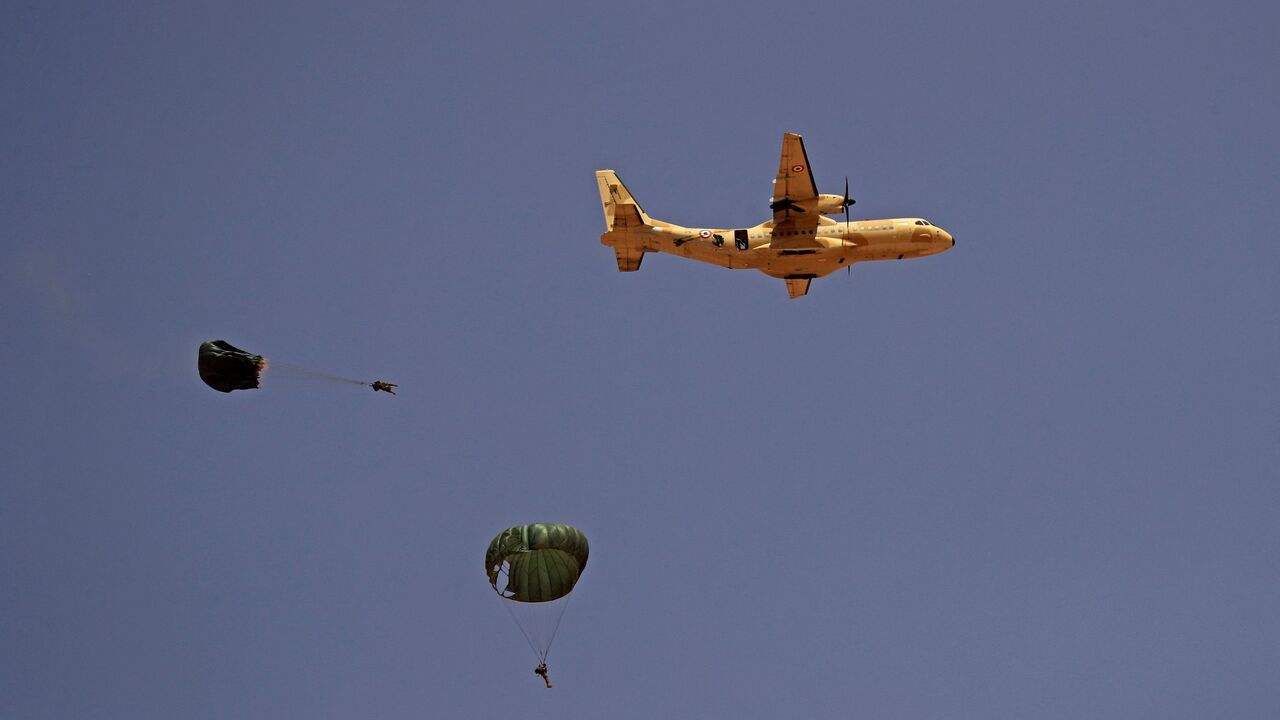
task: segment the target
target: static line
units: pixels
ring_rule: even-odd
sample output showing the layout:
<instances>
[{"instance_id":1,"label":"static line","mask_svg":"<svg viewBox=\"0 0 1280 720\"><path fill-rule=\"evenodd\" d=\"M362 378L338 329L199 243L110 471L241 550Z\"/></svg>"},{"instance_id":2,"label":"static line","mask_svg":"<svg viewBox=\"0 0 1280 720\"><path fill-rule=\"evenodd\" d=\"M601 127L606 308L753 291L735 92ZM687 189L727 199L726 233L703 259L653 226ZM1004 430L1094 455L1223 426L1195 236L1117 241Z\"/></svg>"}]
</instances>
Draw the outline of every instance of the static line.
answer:
<instances>
[{"instance_id":1,"label":"static line","mask_svg":"<svg viewBox=\"0 0 1280 720\"><path fill-rule=\"evenodd\" d=\"M361 385L368 386L370 383L307 368L274 360L269 360L269 367L274 368L279 368L293 372L335 382L357 385Z\"/></svg>"}]
</instances>

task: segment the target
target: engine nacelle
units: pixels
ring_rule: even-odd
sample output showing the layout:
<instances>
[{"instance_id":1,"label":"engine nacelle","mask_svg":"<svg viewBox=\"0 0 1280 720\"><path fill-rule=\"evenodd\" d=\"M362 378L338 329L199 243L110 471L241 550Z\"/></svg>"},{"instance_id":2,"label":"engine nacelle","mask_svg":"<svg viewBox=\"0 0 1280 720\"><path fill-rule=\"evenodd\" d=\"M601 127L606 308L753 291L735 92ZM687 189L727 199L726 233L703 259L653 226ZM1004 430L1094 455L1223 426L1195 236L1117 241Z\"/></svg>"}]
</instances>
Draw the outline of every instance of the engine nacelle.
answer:
<instances>
[{"instance_id":1,"label":"engine nacelle","mask_svg":"<svg viewBox=\"0 0 1280 720\"><path fill-rule=\"evenodd\" d=\"M840 195L828 194L822 194L817 197L817 209L820 214L827 215L841 214L845 212L844 198Z\"/></svg>"}]
</instances>

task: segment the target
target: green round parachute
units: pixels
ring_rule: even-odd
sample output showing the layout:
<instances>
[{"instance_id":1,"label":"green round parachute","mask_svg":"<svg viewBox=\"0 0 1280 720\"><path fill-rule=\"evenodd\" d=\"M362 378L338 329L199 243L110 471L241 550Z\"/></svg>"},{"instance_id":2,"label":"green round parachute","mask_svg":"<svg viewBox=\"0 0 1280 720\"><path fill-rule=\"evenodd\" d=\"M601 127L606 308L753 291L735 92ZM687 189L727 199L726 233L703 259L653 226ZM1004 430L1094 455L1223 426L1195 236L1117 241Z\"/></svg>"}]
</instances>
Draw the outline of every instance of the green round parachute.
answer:
<instances>
[{"instance_id":1,"label":"green round parachute","mask_svg":"<svg viewBox=\"0 0 1280 720\"><path fill-rule=\"evenodd\" d=\"M500 532L489 545L485 561L490 584L498 595L540 662L537 672L552 687L546 671L546 659L573 590L586 566L589 551L586 536L570 525L537 523L512 527Z\"/></svg>"},{"instance_id":2,"label":"green round parachute","mask_svg":"<svg viewBox=\"0 0 1280 720\"><path fill-rule=\"evenodd\" d=\"M261 356L252 354L235 347L223 340L209 340L200 345L198 357L198 368L201 379L212 388L221 392L228 393L234 390L255 389L259 387L259 375L266 366L266 360Z\"/></svg>"},{"instance_id":3,"label":"green round parachute","mask_svg":"<svg viewBox=\"0 0 1280 720\"><path fill-rule=\"evenodd\" d=\"M572 591L587 563L589 550L587 539L581 531L569 525L537 523L513 527L499 533L489 545L485 562L490 583L498 594L505 599L525 603L539 603L553 601L566 596ZM499 588L499 576L505 576L505 588Z\"/></svg>"}]
</instances>

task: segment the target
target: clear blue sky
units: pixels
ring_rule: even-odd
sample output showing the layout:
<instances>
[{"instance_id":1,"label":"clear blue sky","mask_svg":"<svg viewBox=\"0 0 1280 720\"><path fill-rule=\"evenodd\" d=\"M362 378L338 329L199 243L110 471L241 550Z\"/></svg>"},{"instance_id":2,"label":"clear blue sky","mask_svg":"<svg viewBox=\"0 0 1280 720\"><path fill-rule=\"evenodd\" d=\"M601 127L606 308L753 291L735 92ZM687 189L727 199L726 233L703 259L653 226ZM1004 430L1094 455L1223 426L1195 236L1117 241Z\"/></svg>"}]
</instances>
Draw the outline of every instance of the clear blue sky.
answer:
<instances>
[{"instance_id":1,"label":"clear blue sky","mask_svg":"<svg viewBox=\"0 0 1280 720\"><path fill-rule=\"evenodd\" d=\"M438 4L390 3L6 3L0 12L0 359L0 716L7 718L662 718L1272 718L1280 716L1280 495L1278 153L1280 13L1269 3L664 3ZM954 251L918 261L862 264L789 302L781 281L660 256L624 276L597 238L604 226L591 171L614 167L651 215L690 225L747 226L763 220L783 131L803 133L821 191L839 192L847 173L860 217L926 216L958 237ZM529 521L571 522L589 535L592 554L551 654L552 692L532 676L533 656L484 579L483 552L497 530ZM401 383L398 398L276 372L260 391L218 395L196 379L195 347L209 337L334 373Z\"/></svg>"}]
</instances>

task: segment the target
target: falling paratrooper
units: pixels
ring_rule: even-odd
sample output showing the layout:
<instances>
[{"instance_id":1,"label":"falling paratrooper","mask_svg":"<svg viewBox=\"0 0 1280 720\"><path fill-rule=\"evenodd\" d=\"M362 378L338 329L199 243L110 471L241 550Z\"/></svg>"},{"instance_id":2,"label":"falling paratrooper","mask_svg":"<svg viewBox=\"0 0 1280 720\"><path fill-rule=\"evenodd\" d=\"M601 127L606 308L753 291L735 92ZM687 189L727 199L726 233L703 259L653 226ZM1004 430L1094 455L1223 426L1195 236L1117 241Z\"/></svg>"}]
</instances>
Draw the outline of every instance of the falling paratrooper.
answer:
<instances>
[{"instance_id":1,"label":"falling paratrooper","mask_svg":"<svg viewBox=\"0 0 1280 720\"><path fill-rule=\"evenodd\" d=\"M534 672L542 678L548 688L553 687L547 671L546 660L570 595L587 564L589 548L585 534L570 525L536 523L511 527L499 533L490 543L485 560L489 581L540 661ZM499 588L500 579L505 581Z\"/></svg>"},{"instance_id":2,"label":"falling paratrooper","mask_svg":"<svg viewBox=\"0 0 1280 720\"><path fill-rule=\"evenodd\" d=\"M223 340L207 340L200 345L198 353L198 370L200 378L210 387L224 393L235 391L260 388L261 377L270 364L266 358L240 349ZM378 380L366 382L281 363L274 363L275 367L294 372L331 381L371 387L375 392L380 391L395 395L396 384Z\"/></svg>"}]
</instances>

